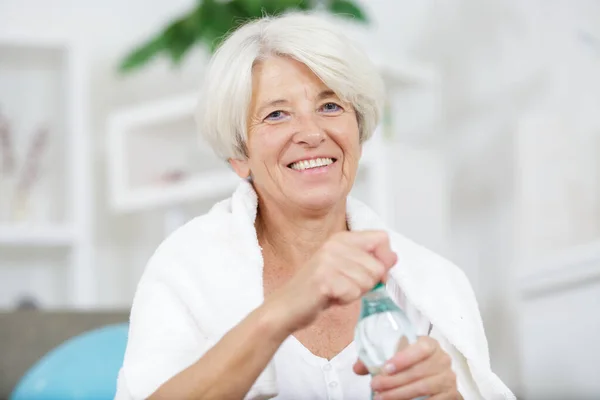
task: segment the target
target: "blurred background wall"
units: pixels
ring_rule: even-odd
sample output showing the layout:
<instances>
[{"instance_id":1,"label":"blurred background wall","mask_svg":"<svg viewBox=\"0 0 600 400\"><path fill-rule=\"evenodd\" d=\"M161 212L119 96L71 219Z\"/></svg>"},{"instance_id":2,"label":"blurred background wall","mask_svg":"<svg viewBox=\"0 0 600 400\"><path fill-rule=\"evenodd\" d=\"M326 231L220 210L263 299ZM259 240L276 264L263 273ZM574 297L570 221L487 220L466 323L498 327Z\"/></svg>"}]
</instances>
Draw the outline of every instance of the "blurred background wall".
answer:
<instances>
[{"instance_id":1,"label":"blurred background wall","mask_svg":"<svg viewBox=\"0 0 600 400\"><path fill-rule=\"evenodd\" d=\"M372 25L347 31L385 65L401 67L424 79L409 80L391 92L392 135L383 147L388 217L394 228L457 263L469 277L477 295L487 331L494 369L518 393L578 393L600 396L600 384L590 378L598 372L600 316L600 194L600 1L484 0L412 1L404 0L362 0ZM175 70L166 59L157 59L139 71L123 77L116 69L124 55L194 3L190 0L145 1L0 0L0 38L30 37L70 41L81 50L86 89L78 112L85 116L89 141L80 142L78 164L68 164L61 174L74 167L89 172L78 177L86 206L80 208L87 244L79 255L86 266L72 271L72 254L39 240L25 239L23 244L6 228L0 244L0 306L10 310L25 298L32 298L42 308L127 309L147 259L173 224L202 212L223 195L217 194L176 206L149 207L129 212L117 211L111 202L110 172L116 156L109 144L111 116L121 110L194 92L198 89L208 54L199 47ZM0 50L0 110L10 111L10 78L1 79L3 64L10 70L11 47L6 44L4 56ZM66 157L67 146L58 146L43 166L50 171L54 161ZM57 187L39 191L38 208ZM148 142L140 141L143 150L158 155Z\"/></svg>"}]
</instances>

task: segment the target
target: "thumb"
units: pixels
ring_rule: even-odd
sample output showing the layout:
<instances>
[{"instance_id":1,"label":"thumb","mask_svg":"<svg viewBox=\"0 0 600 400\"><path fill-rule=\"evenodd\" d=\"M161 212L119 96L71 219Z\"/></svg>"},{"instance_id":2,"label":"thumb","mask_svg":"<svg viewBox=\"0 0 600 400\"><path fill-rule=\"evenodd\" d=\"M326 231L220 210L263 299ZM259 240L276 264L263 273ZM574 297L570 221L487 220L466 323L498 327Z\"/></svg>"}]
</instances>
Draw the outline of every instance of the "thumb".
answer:
<instances>
[{"instance_id":1,"label":"thumb","mask_svg":"<svg viewBox=\"0 0 600 400\"><path fill-rule=\"evenodd\" d=\"M358 359L353 366L353 371L358 375L366 375L370 373L364 364L360 359Z\"/></svg>"}]
</instances>

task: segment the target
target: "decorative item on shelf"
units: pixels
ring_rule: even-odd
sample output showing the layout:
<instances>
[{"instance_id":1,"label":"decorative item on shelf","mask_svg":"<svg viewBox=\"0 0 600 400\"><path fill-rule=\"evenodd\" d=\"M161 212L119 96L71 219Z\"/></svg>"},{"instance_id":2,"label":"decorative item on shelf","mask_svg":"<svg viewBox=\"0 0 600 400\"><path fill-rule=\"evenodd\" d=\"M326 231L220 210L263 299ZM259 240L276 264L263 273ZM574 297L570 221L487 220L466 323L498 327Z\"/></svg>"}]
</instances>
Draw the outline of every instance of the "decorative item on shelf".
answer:
<instances>
[{"instance_id":1,"label":"decorative item on shelf","mask_svg":"<svg viewBox=\"0 0 600 400\"><path fill-rule=\"evenodd\" d=\"M14 159L15 159L13 147L12 148L11 127L8 118L3 114L0 107L0 153L2 156L1 163L0 163L2 175L7 175L13 172L14 168Z\"/></svg>"},{"instance_id":2,"label":"decorative item on shelf","mask_svg":"<svg viewBox=\"0 0 600 400\"><path fill-rule=\"evenodd\" d=\"M168 185L175 183L184 181L190 177L190 174L182 170L176 169L170 170L164 172L159 178L159 182L163 184Z\"/></svg>"},{"instance_id":3,"label":"decorative item on shelf","mask_svg":"<svg viewBox=\"0 0 600 400\"><path fill-rule=\"evenodd\" d=\"M15 158L11 135L12 135L11 125L7 117L3 114L0 108L0 154L1 158L0 163L0 223L11 219L11 211L12 191L13 187Z\"/></svg>"},{"instance_id":4,"label":"decorative item on shelf","mask_svg":"<svg viewBox=\"0 0 600 400\"><path fill-rule=\"evenodd\" d=\"M24 221L28 219L30 208L31 197L35 184L39 181L40 173L40 166L43 155L47 145L49 130L45 127L41 127L34 132L30 145L25 157L21 173L16 181L13 195L14 201L13 218L17 221Z\"/></svg>"},{"instance_id":5,"label":"decorative item on shelf","mask_svg":"<svg viewBox=\"0 0 600 400\"><path fill-rule=\"evenodd\" d=\"M31 295L24 295L20 297L19 297L16 302L15 307L17 310L37 310L41 308L40 303L36 297Z\"/></svg>"},{"instance_id":6,"label":"decorative item on shelf","mask_svg":"<svg viewBox=\"0 0 600 400\"><path fill-rule=\"evenodd\" d=\"M312 10L321 10L340 17L364 23L368 22L366 15L360 6L351 0L234 0L228 1L204 0L197 2L191 10L168 24L164 30L157 35L135 49L124 58L118 68L123 72L128 72L139 68L146 64L158 54L165 54L172 60L173 64L178 65L194 46L202 44L208 46L209 52L214 52L227 33L233 30L245 21L266 15L275 15L295 10L307 11Z\"/></svg>"},{"instance_id":7,"label":"decorative item on shelf","mask_svg":"<svg viewBox=\"0 0 600 400\"><path fill-rule=\"evenodd\" d=\"M11 127L11 122L7 116L0 112L0 153L2 157L0 165L0 210L0 224L12 224L27 221L29 216L31 196L36 185L39 181L41 173L40 165L47 147L49 129L43 125L32 134L31 142L27 151L20 170L16 169L17 165L13 143L13 136L14 132Z\"/></svg>"}]
</instances>

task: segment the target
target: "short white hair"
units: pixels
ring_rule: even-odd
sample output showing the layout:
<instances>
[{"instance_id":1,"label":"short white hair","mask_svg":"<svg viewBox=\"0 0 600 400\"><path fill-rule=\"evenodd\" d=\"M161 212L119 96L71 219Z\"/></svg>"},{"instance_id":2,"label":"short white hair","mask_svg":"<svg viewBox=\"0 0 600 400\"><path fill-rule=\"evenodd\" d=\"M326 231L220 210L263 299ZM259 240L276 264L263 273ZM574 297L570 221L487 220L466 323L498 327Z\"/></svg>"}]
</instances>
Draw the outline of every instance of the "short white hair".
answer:
<instances>
[{"instance_id":1,"label":"short white hair","mask_svg":"<svg viewBox=\"0 0 600 400\"><path fill-rule=\"evenodd\" d=\"M366 53L348 38L329 20L314 14L294 12L274 17L265 17L246 23L233 32L220 46L212 57L205 75L197 117L199 131L218 156L225 160L246 158L247 116L252 96L252 73L254 65L269 56L288 56L304 64L329 88L342 100L352 104L357 115L361 144L370 139L379 122L384 98L384 85L378 70L368 58Z\"/></svg>"}]
</instances>

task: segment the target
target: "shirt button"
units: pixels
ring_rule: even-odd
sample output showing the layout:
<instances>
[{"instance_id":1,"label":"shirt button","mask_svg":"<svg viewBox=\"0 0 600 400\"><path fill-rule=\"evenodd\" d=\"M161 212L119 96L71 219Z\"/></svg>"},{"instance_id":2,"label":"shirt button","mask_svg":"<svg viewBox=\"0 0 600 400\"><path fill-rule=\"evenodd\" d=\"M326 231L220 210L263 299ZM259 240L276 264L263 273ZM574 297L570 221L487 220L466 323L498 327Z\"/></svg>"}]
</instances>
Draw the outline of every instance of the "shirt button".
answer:
<instances>
[{"instance_id":1,"label":"shirt button","mask_svg":"<svg viewBox=\"0 0 600 400\"><path fill-rule=\"evenodd\" d=\"M333 388L337 387L338 383L335 381L333 381L329 383L329 387L332 388Z\"/></svg>"},{"instance_id":2,"label":"shirt button","mask_svg":"<svg viewBox=\"0 0 600 400\"><path fill-rule=\"evenodd\" d=\"M332 369L331 364L327 364L323 366L323 370L326 371L330 371Z\"/></svg>"}]
</instances>

